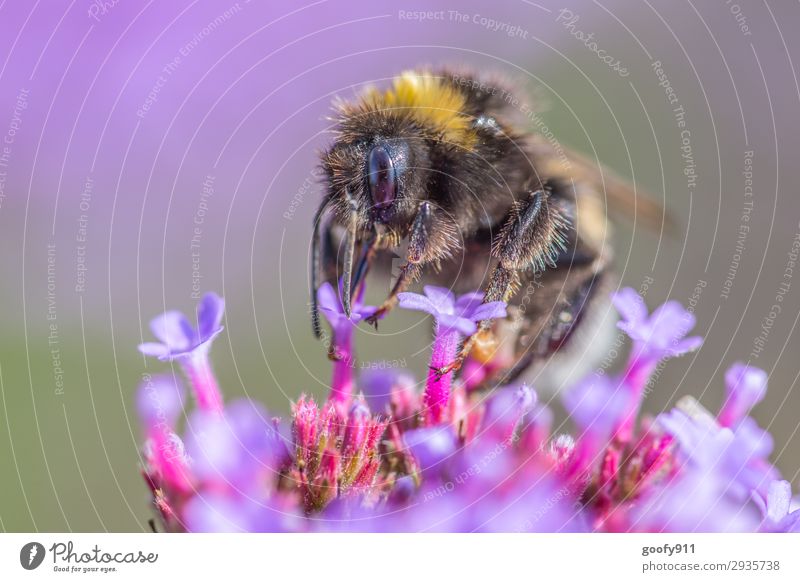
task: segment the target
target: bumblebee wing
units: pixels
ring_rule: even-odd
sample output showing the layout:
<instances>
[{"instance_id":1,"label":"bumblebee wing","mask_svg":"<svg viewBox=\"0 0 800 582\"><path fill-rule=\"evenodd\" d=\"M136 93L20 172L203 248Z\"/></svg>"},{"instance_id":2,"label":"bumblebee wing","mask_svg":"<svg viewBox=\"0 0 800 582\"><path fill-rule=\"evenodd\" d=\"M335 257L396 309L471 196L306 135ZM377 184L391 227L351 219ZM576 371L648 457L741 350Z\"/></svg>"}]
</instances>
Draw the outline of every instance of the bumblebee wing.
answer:
<instances>
[{"instance_id":1,"label":"bumblebee wing","mask_svg":"<svg viewBox=\"0 0 800 582\"><path fill-rule=\"evenodd\" d=\"M604 200L609 210L625 215L628 219L642 222L648 229L674 231L675 224L663 206L650 194L595 160L562 145L563 156L557 156L552 153L543 157L545 174L563 180L581 182L587 187L577 188L579 196L584 192L594 192L599 199Z\"/></svg>"}]
</instances>

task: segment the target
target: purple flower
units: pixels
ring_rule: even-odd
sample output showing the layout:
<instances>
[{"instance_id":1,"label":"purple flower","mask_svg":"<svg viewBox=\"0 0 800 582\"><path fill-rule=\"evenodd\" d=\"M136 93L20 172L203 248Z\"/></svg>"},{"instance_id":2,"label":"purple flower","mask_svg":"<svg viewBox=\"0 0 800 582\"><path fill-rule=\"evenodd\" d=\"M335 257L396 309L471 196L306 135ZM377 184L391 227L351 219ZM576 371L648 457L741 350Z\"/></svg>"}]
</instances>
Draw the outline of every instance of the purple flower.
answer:
<instances>
[{"instance_id":1,"label":"purple flower","mask_svg":"<svg viewBox=\"0 0 800 582\"><path fill-rule=\"evenodd\" d=\"M463 295L456 300L452 292L444 288L432 286L424 286L424 295L408 292L398 294L400 308L426 312L434 317L436 324L436 336L434 342L424 400L426 407L426 420L428 424L438 424L444 419L446 407L449 399L452 371L442 375L439 371L451 364L456 358L458 346L463 336L471 335L477 331L477 322L506 316L506 304L501 301L482 303L483 293L471 293Z\"/></svg>"},{"instance_id":2,"label":"purple flower","mask_svg":"<svg viewBox=\"0 0 800 582\"><path fill-rule=\"evenodd\" d=\"M675 409L636 424L645 386L659 362L698 347L700 339L685 337L695 318L672 302L649 314L640 298L627 288L613 298L623 318L619 325L634 339L630 360L619 378L595 373L563 393L563 403L576 434L552 433L553 413L537 401L535 391L524 385L500 386L483 401L480 393L468 391L462 377L450 396L451 371L464 337L482 331L479 322L506 315L502 302L484 304L481 292L457 298L444 288L425 287L425 295L402 293L401 306L433 315L436 329L425 396L416 393L414 379L408 373L374 368L363 373L358 386L364 393L354 398L352 333L357 322L375 312L356 298L352 318L347 318L331 285L320 288L320 308L332 325L336 361L330 401L320 405L303 395L292 407L291 423L268 417L266 409L246 399L223 406L208 360L209 344L221 329L222 300L209 294L200 305L196 330L179 314L170 311L153 322L153 331L162 343L141 345L141 352L179 362L191 381L199 407L188 416L184 443L175 431L184 407L182 384L171 376L154 376L141 385L135 399L146 439L143 447L144 475L166 531L444 531L448 532L499 531L751 531L800 533L800 510L789 486L769 460L774 439L747 414L764 397L768 379L763 371L738 363L725 373L726 399L716 418L691 397L680 398Z\"/></svg>"},{"instance_id":3,"label":"purple flower","mask_svg":"<svg viewBox=\"0 0 800 582\"><path fill-rule=\"evenodd\" d=\"M734 439L734 433L730 430L719 427L713 416L691 397L683 397L676 408L657 417L657 421L664 430L675 437L684 455L689 461L701 466L710 467L723 460L724 453L730 446Z\"/></svg>"},{"instance_id":4,"label":"purple flower","mask_svg":"<svg viewBox=\"0 0 800 582\"><path fill-rule=\"evenodd\" d=\"M677 301L669 301L660 306L649 316L643 300L632 288L624 288L612 296L612 301L623 319L616 325L634 340L639 356L655 360L676 357L695 350L702 344L702 338L698 336L686 338L686 334L694 327L696 321L694 315L685 309Z\"/></svg>"},{"instance_id":5,"label":"purple flower","mask_svg":"<svg viewBox=\"0 0 800 582\"><path fill-rule=\"evenodd\" d=\"M320 310L334 330L334 333L341 330L348 329L377 312L377 307L363 305L364 286L360 288L359 292L354 298L350 317L348 318L345 312L339 296L334 290L333 286L328 282L326 282L320 286L317 292L318 305Z\"/></svg>"},{"instance_id":6,"label":"purple flower","mask_svg":"<svg viewBox=\"0 0 800 582\"><path fill-rule=\"evenodd\" d=\"M330 345L329 354L334 363L330 400L346 408L351 399L353 387L353 371L355 360L352 338L353 331L357 323L371 316L377 311L376 307L363 305L364 289L363 285L354 299L350 317L346 315L340 299L330 283L326 282L317 290L317 299L320 310L331 326L333 335Z\"/></svg>"},{"instance_id":7,"label":"purple flower","mask_svg":"<svg viewBox=\"0 0 800 582\"><path fill-rule=\"evenodd\" d=\"M763 399L766 393L768 376L765 371L742 363L736 363L725 373L726 399L718 415L718 420L721 425L731 427L737 424L749 413L751 409Z\"/></svg>"},{"instance_id":8,"label":"purple flower","mask_svg":"<svg viewBox=\"0 0 800 582\"><path fill-rule=\"evenodd\" d=\"M763 491L778 474L776 469L766 461L766 456L771 450L771 438L754 424L746 423L741 430L733 431L718 424L713 416L692 397L684 396L678 403L676 409L658 416L657 421L666 431L678 440L680 456L691 466L705 474L716 474L726 485L728 493L739 499L748 499L752 492Z\"/></svg>"},{"instance_id":9,"label":"purple flower","mask_svg":"<svg viewBox=\"0 0 800 582\"><path fill-rule=\"evenodd\" d=\"M145 355L157 357L163 361L168 361L191 355L198 351L207 351L212 341L223 329L221 322L224 311L224 300L214 293L206 293L197 308L197 325L196 329L191 325L185 315L178 311L168 311L151 321L150 326L151 330L161 343L143 343L139 345L139 351Z\"/></svg>"},{"instance_id":10,"label":"purple flower","mask_svg":"<svg viewBox=\"0 0 800 582\"><path fill-rule=\"evenodd\" d=\"M482 303L483 293L471 293L460 296L457 300L452 292L445 288L428 285L424 287L424 295L407 292L398 294L400 308L422 311L433 316L439 329L443 331L458 331L461 335L468 336L478 331L476 323L485 320L506 317L506 304L501 301Z\"/></svg>"},{"instance_id":11,"label":"purple flower","mask_svg":"<svg viewBox=\"0 0 800 582\"><path fill-rule=\"evenodd\" d=\"M622 442L627 442L631 439L647 382L661 360L678 356L697 349L702 343L700 336L684 337L695 326L695 316L673 300L665 303L648 316L647 309L642 298L632 288L624 288L612 296L612 301L623 319L616 325L630 336L633 341L633 348L622 381L628 393L627 411L615 437Z\"/></svg>"},{"instance_id":12,"label":"purple flower","mask_svg":"<svg viewBox=\"0 0 800 582\"><path fill-rule=\"evenodd\" d=\"M157 357L163 361L175 360L179 362L189 380L200 407L204 409L219 412L222 408L222 397L208 357L208 353L213 340L223 329L221 322L224 311L224 300L213 293L206 293L197 308L197 325L194 329L182 313L175 311L169 311L152 320L150 326L153 333L162 343L144 343L139 345L139 351L145 355Z\"/></svg>"},{"instance_id":13,"label":"purple flower","mask_svg":"<svg viewBox=\"0 0 800 582\"><path fill-rule=\"evenodd\" d=\"M675 409L657 417L657 424L676 439L678 445L674 461L676 469L668 480L654 488L650 488L650 497L635 511L634 528L650 531L702 532L706 531L727 532L754 531L757 527L757 513L751 500L762 485L769 482L773 473L763 460L755 456L753 447L748 448L739 435L724 427L720 427L713 416L692 397L683 397Z\"/></svg>"}]
</instances>

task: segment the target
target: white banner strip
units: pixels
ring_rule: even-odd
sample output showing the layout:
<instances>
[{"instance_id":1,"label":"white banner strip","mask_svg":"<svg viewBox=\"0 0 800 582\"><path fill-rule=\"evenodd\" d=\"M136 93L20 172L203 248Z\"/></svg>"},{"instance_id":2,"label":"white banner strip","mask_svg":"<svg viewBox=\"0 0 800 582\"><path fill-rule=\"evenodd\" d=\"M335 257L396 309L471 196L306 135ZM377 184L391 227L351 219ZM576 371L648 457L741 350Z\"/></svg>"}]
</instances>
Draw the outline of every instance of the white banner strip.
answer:
<instances>
[{"instance_id":1,"label":"white banner strip","mask_svg":"<svg viewBox=\"0 0 800 582\"><path fill-rule=\"evenodd\" d=\"M4 534L0 536L0 580L98 579L119 581L166 580L170 575L182 581L195 574L203 580L322 580L326 582L438 580L579 580L733 580L800 581L800 534L615 534L499 534L211 534L201 535L157 534Z\"/></svg>"}]
</instances>

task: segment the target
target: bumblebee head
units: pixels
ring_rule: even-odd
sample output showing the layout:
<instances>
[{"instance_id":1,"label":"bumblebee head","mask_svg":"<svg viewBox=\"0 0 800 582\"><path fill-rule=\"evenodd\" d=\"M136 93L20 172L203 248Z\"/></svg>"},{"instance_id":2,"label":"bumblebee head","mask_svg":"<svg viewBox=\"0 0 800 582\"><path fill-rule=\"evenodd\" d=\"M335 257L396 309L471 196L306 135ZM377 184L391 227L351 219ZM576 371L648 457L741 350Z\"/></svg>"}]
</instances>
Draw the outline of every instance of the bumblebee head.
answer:
<instances>
[{"instance_id":1,"label":"bumblebee head","mask_svg":"<svg viewBox=\"0 0 800 582\"><path fill-rule=\"evenodd\" d=\"M357 206L360 226L377 223L397 227L401 230L413 220L418 202L428 197L427 187L430 175L429 150L424 139L411 128L406 127L401 131L388 131L384 126L380 132L371 131L367 123L363 133L355 137L352 132L348 135L355 139L338 140L323 157L323 166L328 178L329 198L334 204L334 208L339 207L338 203L348 193Z\"/></svg>"},{"instance_id":2,"label":"bumblebee head","mask_svg":"<svg viewBox=\"0 0 800 582\"><path fill-rule=\"evenodd\" d=\"M341 209L340 217L344 216L344 209L336 203L348 195L354 198L359 208L359 225L379 223L403 230L412 220L420 200L429 199L436 195L434 184L441 176L432 171L433 166L441 167L438 144L460 151L471 151L477 139L472 116L466 112L466 98L462 90L447 76L424 71L406 71L393 79L391 86L384 91L369 87L353 102L338 100L335 106L337 113L335 117L337 137L335 144L322 158L329 180L329 200ZM438 159L438 163L432 164L431 159Z\"/></svg>"},{"instance_id":3,"label":"bumblebee head","mask_svg":"<svg viewBox=\"0 0 800 582\"><path fill-rule=\"evenodd\" d=\"M365 263L368 253L356 262L355 255L356 240L376 239L374 235L385 227L397 242L408 233L414 221L420 201L428 197L430 147L420 133L401 118L379 115L358 121L355 116L342 120L338 138L322 156L322 169L326 178L328 193L316 215L313 256L319 257L319 225L326 213L332 214L335 222L345 229L341 245L343 277L342 306L349 317L351 307L350 299L366 272ZM314 310L314 331L319 336L318 316ZM316 305L315 294L311 305Z\"/></svg>"}]
</instances>

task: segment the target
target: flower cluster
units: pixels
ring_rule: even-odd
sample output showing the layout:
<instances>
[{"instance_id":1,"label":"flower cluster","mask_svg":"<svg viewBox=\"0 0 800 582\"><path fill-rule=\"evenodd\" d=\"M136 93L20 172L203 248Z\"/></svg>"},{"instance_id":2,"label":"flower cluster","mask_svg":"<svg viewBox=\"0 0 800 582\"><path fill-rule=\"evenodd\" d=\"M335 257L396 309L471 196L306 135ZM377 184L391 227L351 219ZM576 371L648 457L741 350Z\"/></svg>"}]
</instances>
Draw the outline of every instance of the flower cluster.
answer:
<instances>
[{"instance_id":1,"label":"flower cluster","mask_svg":"<svg viewBox=\"0 0 800 582\"><path fill-rule=\"evenodd\" d=\"M152 321L151 329L161 343L140 345L142 353L180 364L197 405L188 408L181 380L173 375L146 376L137 396L144 437L143 472L163 529L170 531L607 531L751 531L800 532L800 514L789 484L769 461L773 440L748 414L764 398L768 380L763 370L737 363L725 374L726 398L716 416L687 395L672 409L653 418L639 413L649 384L662 362L700 348L701 338L686 336L695 325L694 316L672 301L649 313L637 293L625 288L611 298L622 318L618 325L633 341L628 363L618 376L594 373L562 393L561 400L575 430L553 434L553 410L525 383L498 387L488 393L450 369L462 343L487 323L506 316L506 306L474 292L457 298L446 289L427 286L424 294L402 293L399 307L428 313L436 323L429 373L422 391L408 373L392 369L371 368L355 379L353 329L376 311L358 295L348 319L332 285L319 290L319 304L332 329L330 356L334 367L330 393L325 403L300 394L288 422L274 417L252 399L224 403L208 357L209 345L222 330L223 301L213 293L203 297L194 327L179 313L169 312ZM468 361L464 370L490 366L484 356Z\"/></svg>"}]
</instances>

